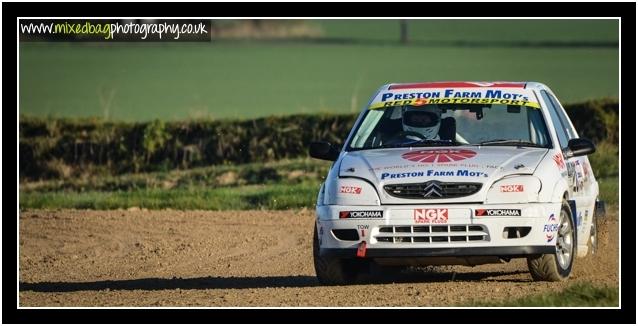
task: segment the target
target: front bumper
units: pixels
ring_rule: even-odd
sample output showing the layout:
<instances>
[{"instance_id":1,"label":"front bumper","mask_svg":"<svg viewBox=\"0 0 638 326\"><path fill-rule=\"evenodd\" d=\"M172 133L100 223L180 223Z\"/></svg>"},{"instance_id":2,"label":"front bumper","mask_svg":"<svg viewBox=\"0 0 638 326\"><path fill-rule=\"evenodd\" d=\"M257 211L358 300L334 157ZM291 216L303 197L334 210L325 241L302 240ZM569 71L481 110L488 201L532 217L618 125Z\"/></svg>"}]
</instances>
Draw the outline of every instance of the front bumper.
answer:
<instances>
[{"instance_id":1,"label":"front bumper","mask_svg":"<svg viewBox=\"0 0 638 326\"><path fill-rule=\"evenodd\" d=\"M430 257L456 257L485 256L506 257L511 258L524 257L532 255L552 253L556 252L555 246L523 246L479 247L431 248L375 248L367 249L365 256L369 258L407 258ZM320 256L348 258L357 257L357 249L320 248Z\"/></svg>"},{"instance_id":2,"label":"front bumper","mask_svg":"<svg viewBox=\"0 0 638 326\"><path fill-rule=\"evenodd\" d=\"M366 257L446 257L479 256L518 257L555 252L556 234L555 228L547 227L552 223L550 215L559 216L561 203L529 203L523 204L485 205L481 204L353 206L341 206L333 205L317 206L317 230L319 231L320 255L325 256L355 257L362 242L365 242ZM443 223L424 223L415 216L415 210L447 208L447 220ZM506 209L520 210L520 216L477 216L477 210ZM382 217L370 218L340 218L348 211L352 212L369 211L383 211ZM345 238L341 230L349 230Z\"/></svg>"}]
</instances>

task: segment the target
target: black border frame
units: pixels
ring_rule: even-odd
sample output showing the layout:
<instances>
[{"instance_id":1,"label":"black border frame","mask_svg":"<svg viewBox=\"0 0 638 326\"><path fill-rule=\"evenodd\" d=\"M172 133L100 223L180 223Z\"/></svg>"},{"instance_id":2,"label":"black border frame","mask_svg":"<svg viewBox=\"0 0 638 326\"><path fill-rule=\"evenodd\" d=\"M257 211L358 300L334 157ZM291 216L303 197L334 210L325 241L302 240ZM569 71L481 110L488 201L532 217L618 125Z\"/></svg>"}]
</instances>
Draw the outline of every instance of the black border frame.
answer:
<instances>
[{"instance_id":1,"label":"black border frame","mask_svg":"<svg viewBox=\"0 0 638 326\"><path fill-rule=\"evenodd\" d=\"M89 16L99 17L114 16L147 16L186 17L194 14L208 16L265 16L342 17L368 16L373 17L396 16L517 17L621 17L621 74L622 114L627 122L621 137L625 142L625 186L622 190L626 202L635 203L631 197L636 188L631 183L635 178L635 157L632 150L635 129L633 125L635 110L635 35L636 25L635 21L636 3L366 3L111 3L2 3L3 15L3 65L5 69L3 106L8 109L3 111L5 141L13 137L13 128L6 128L18 119L11 109L16 106L14 94L8 86L13 84L13 68L16 62L15 51L16 20L17 16L45 17L68 16L76 17ZM118 323L122 322L161 323L182 323L186 322L209 323L401 323L555 323L635 323L635 259L635 221L632 207L624 204L627 218L623 220L622 268L621 309L592 310L580 308L571 308L563 314L551 309L514 310L466 309L453 310L429 309L425 311L416 309L392 310L373 309L361 310L262 309L127 309L19 309L15 308L17 280L14 273L17 269L15 251L16 214L6 195L3 210L11 211L2 218L3 228L2 240L5 250L4 261L2 323ZM4 173L5 181L17 169L5 159L4 170L12 173ZM634 178L626 177L629 172Z\"/></svg>"}]
</instances>

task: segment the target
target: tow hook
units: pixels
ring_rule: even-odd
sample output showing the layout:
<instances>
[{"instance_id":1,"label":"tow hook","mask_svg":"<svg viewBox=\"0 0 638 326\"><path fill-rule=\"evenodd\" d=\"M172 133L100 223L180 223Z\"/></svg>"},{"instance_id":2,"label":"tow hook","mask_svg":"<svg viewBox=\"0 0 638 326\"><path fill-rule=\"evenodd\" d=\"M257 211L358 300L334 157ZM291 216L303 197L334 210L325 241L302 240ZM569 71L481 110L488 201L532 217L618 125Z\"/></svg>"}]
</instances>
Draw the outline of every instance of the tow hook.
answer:
<instances>
[{"instance_id":1,"label":"tow hook","mask_svg":"<svg viewBox=\"0 0 638 326\"><path fill-rule=\"evenodd\" d=\"M359 245L357 251L357 257L361 258L365 258L366 252L366 243L365 241L361 241Z\"/></svg>"}]
</instances>

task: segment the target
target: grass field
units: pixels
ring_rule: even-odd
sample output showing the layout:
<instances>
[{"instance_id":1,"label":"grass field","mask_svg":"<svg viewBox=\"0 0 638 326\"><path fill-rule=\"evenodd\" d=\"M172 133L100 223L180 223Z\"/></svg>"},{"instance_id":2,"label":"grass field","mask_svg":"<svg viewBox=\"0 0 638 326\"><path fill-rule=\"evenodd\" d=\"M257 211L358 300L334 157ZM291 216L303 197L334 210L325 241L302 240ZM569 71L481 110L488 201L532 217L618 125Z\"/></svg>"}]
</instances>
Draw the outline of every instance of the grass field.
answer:
<instances>
[{"instance_id":1,"label":"grass field","mask_svg":"<svg viewBox=\"0 0 638 326\"><path fill-rule=\"evenodd\" d=\"M520 299L496 301L473 301L465 303L461 306L522 307L614 307L618 307L619 303L619 289L616 287L600 286L587 282L572 284L561 292L552 292L528 296Z\"/></svg>"},{"instance_id":2,"label":"grass field","mask_svg":"<svg viewBox=\"0 0 638 326\"><path fill-rule=\"evenodd\" d=\"M122 191L93 191L77 192L71 191L49 192L32 192L20 193L20 208L69 208L106 210L136 207L150 209L168 209L189 210L193 209L212 210L242 210L257 209L280 210L305 207L309 208L313 207L319 188L319 184L314 182L291 185L282 184L256 185L233 187L209 188L198 187L183 189L146 189Z\"/></svg>"},{"instance_id":3,"label":"grass field","mask_svg":"<svg viewBox=\"0 0 638 326\"><path fill-rule=\"evenodd\" d=\"M140 207L150 209L163 209L167 208L180 209L232 210L255 209L277 209L310 208L314 207L321 181L311 180L292 184L283 183L279 184L269 183L257 185L249 185L226 187L214 187L196 186L172 189L152 188L142 188L123 190L98 191L94 190L28 191L20 191L19 203L21 209L35 209L46 208L50 209L67 208L90 209L114 209L134 207ZM600 197L609 205L618 205L618 178L607 178L600 181Z\"/></svg>"},{"instance_id":4,"label":"grass field","mask_svg":"<svg viewBox=\"0 0 638 326\"><path fill-rule=\"evenodd\" d=\"M225 41L193 44L109 43L21 43L19 58L19 113L39 116L78 117L92 116L131 121L206 117L219 118L245 118L296 113L331 112L339 113L358 112L377 88L385 83L436 80L536 80L549 85L564 103L600 97L618 97L618 49L612 45L618 41L616 23L612 21L587 22L491 21L426 21L410 22L410 32L416 43L405 47L388 41L397 38L398 21L314 21L322 26L326 40L255 42ZM518 39L533 42L550 42L552 46L517 46ZM334 38L356 39L361 42L334 42ZM575 41L592 46L573 46Z\"/></svg>"},{"instance_id":5,"label":"grass field","mask_svg":"<svg viewBox=\"0 0 638 326\"><path fill-rule=\"evenodd\" d=\"M498 20L482 19L469 20L465 19L440 19L430 20L408 20L408 32L410 40L419 41L448 42L467 42L478 45L482 42L517 43L525 42L534 43L552 42L585 43L609 43L618 42L618 30L619 26L617 20L593 20L589 19L567 20L520 20L502 19ZM361 19L363 20L322 20L309 22L319 25L324 31L324 36L330 38L345 38L363 40L398 41L400 29L397 19L377 20Z\"/></svg>"},{"instance_id":6,"label":"grass field","mask_svg":"<svg viewBox=\"0 0 638 326\"><path fill-rule=\"evenodd\" d=\"M181 209L233 210L244 209L274 209L313 208L319 188L330 166L329 162L310 159L296 159L267 163L255 163L240 165L225 165L183 170L110 176L95 176L87 178L72 178L24 183L20 184L19 203L21 209L32 208L66 208L111 209L138 207L150 209L162 209L166 208ZM610 207L619 203L619 180L617 166L609 165L603 167L593 166L604 176L598 177L600 196ZM606 152L614 152L615 148L606 148Z\"/></svg>"},{"instance_id":7,"label":"grass field","mask_svg":"<svg viewBox=\"0 0 638 326\"><path fill-rule=\"evenodd\" d=\"M313 207L320 185L330 166L329 162L310 159L297 159L266 163L255 163L239 165L226 165L162 172L116 175L118 176L97 176L84 179L80 178L72 178L22 184L20 188L19 200L21 208L59 208L112 209L136 207L151 209L204 209L209 210L250 209L286 209L308 207Z\"/></svg>"}]
</instances>

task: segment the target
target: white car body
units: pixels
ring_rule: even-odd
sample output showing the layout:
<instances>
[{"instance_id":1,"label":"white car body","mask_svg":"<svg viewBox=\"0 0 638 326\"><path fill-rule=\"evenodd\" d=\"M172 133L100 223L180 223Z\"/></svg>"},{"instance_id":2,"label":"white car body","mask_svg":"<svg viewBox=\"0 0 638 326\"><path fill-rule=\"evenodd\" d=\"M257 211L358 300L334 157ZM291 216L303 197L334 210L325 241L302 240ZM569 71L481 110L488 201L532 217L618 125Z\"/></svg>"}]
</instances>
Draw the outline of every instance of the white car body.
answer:
<instances>
[{"instance_id":1,"label":"white car body","mask_svg":"<svg viewBox=\"0 0 638 326\"><path fill-rule=\"evenodd\" d=\"M378 90L357 120L320 190L316 205L316 226L318 231L319 255L324 256L369 258L386 265L462 264L469 265L498 262L514 258L556 253L558 218L564 198L569 204L574 218L576 252L578 256L586 256L600 189L586 156L570 157L569 149L559 147L557 131L562 129L550 115L550 97L557 98L548 87L537 82L513 83L444 82L446 83L388 84ZM504 146L478 146L474 145L369 149L356 151L347 149L367 110L381 108L385 105L411 103L415 101L449 103L490 103L512 104L523 103L541 110L551 138L551 148ZM480 184L480 191L460 197L440 198L435 193L429 198L402 198L390 192L405 193L405 188L384 188L392 185L425 184L424 192L441 192L441 183L457 187L454 183ZM570 139L579 137L567 117L566 133ZM557 99L559 114L567 115ZM438 181L439 185L431 185L430 181ZM439 98L427 97L437 93Z\"/></svg>"}]
</instances>

